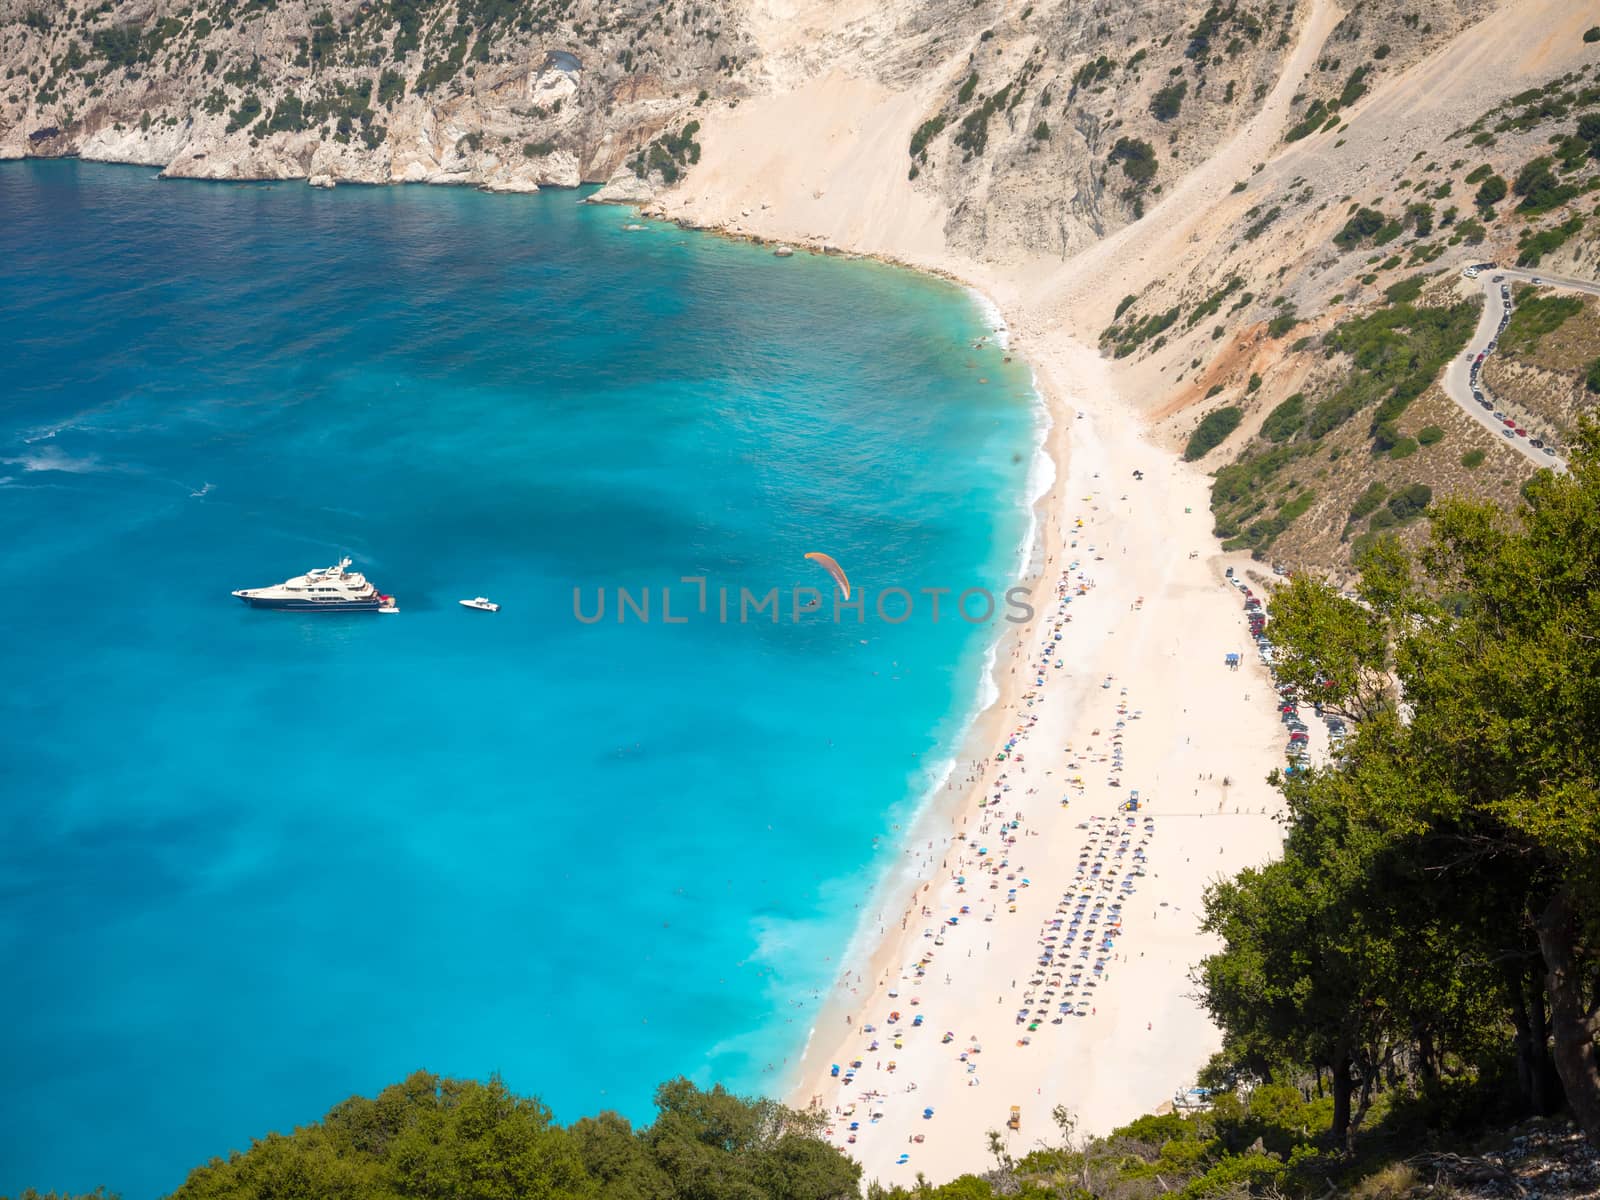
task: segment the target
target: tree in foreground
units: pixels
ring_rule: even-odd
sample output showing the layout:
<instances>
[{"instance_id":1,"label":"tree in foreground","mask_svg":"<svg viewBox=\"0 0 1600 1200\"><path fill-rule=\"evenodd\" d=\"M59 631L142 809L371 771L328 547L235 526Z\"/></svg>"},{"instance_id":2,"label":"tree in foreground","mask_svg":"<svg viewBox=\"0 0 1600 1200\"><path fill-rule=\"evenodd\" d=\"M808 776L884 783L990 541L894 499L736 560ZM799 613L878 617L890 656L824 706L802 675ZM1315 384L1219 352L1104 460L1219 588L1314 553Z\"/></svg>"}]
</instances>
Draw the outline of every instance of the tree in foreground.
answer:
<instances>
[{"instance_id":1,"label":"tree in foreground","mask_svg":"<svg viewBox=\"0 0 1600 1200\"><path fill-rule=\"evenodd\" d=\"M486 1083L448 1079L420 1072L372 1098L355 1097L333 1108L322 1121L258 1140L248 1149L194 1170L172 1200L395 1200L401 1196L426 1200L803 1200L837 1200L858 1195L859 1168L818 1138L818 1117L795 1112L774 1101L738 1098L719 1086L705 1091L680 1078L656 1090L657 1120L639 1131L614 1112L559 1127L541 1102L512 1094L497 1077Z\"/></svg>"},{"instance_id":2,"label":"tree in foreground","mask_svg":"<svg viewBox=\"0 0 1600 1200\"><path fill-rule=\"evenodd\" d=\"M1443 1073L1490 1075L1502 1057L1514 1059L1520 1104L1525 1111L1551 1112L1564 1101L1592 1144L1600 1145L1600 669L1600 429L1590 426L1579 437L1569 475L1536 477L1521 509L1509 517L1487 504L1447 501L1434 508L1431 541L1414 557L1392 541L1378 543L1366 557L1358 600L1298 578L1270 605L1284 679L1353 719L1357 729L1340 764L1280 781L1292 818L1283 860L1211 889L1206 923L1226 944L1197 972L1210 1010L1224 1030L1231 1061L1266 1078L1289 1064L1331 1072L1336 1142L1345 1143L1353 1126L1351 1097L1383 1078L1404 1078L1426 1093Z\"/></svg>"}]
</instances>

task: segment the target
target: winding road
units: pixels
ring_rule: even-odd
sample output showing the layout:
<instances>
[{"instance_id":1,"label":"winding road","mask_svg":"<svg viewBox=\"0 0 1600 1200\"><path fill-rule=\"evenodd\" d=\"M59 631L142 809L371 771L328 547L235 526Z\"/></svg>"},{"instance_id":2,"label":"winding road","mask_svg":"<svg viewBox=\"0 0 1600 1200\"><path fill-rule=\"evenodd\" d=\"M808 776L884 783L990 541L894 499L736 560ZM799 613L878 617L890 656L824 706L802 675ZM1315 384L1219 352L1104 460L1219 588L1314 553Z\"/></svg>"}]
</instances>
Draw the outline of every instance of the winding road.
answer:
<instances>
[{"instance_id":1,"label":"winding road","mask_svg":"<svg viewBox=\"0 0 1600 1200\"><path fill-rule=\"evenodd\" d=\"M1566 463L1559 457L1531 444L1528 437L1506 436L1507 426L1493 414L1504 410L1504 406L1474 378L1480 356L1488 357L1490 344L1497 339L1510 315L1512 304L1502 293L1502 287L1508 293L1512 283L1523 282L1600 296L1600 283L1540 273L1518 268L1496 268L1483 271L1478 277L1486 298L1486 303L1465 355L1453 360L1445 372L1442 383L1446 392L1467 414L1532 463L1561 472L1566 470ZM1474 383L1491 403L1487 409L1473 396ZM1529 428L1528 422L1519 420L1520 427ZM1540 436L1536 430L1530 430L1530 436Z\"/></svg>"}]
</instances>

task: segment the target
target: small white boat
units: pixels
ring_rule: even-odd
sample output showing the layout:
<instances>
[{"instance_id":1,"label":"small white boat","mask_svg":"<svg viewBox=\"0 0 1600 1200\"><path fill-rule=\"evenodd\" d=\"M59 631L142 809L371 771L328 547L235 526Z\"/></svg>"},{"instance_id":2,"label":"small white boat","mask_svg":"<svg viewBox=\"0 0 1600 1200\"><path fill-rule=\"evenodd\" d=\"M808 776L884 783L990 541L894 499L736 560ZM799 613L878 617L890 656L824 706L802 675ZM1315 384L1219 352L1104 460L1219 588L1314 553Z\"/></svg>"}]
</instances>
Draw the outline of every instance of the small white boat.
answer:
<instances>
[{"instance_id":1,"label":"small white boat","mask_svg":"<svg viewBox=\"0 0 1600 1200\"><path fill-rule=\"evenodd\" d=\"M499 612L500 605L491 601L485 597L480 596L472 599L463 599L458 602L463 606L467 608L490 612Z\"/></svg>"}]
</instances>

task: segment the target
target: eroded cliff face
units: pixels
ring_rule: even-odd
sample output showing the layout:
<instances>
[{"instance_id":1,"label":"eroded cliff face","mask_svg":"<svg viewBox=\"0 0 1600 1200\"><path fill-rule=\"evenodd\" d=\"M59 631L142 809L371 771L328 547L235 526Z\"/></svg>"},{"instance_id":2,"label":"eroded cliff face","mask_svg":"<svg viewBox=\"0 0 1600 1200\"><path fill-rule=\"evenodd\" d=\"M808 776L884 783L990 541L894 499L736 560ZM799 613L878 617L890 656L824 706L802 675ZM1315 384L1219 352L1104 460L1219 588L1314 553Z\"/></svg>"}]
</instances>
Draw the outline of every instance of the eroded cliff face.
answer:
<instances>
[{"instance_id":1,"label":"eroded cliff face","mask_svg":"<svg viewBox=\"0 0 1600 1200\"><path fill-rule=\"evenodd\" d=\"M641 169L659 182L692 165L693 140L651 151L658 133L682 130L698 105L744 93L737 75L754 53L736 18L716 3L585 0L160 0L110 0L77 8L56 0L0 0L0 157L68 155L160 166L170 176L228 179L318 177L348 181L463 183L510 191L606 179L642 154Z\"/></svg>"},{"instance_id":2,"label":"eroded cliff face","mask_svg":"<svg viewBox=\"0 0 1600 1200\"><path fill-rule=\"evenodd\" d=\"M607 196L638 201L694 172L702 130L731 121L747 99L788 95L840 79L895 99L892 130L846 127L843 137L884 133L849 164L852 173L903 177L920 204L936 211L950 248L990 258L1066 257L1133 220L1255 113L1279 77L1304 17L1305 0L1205 3L1182 0L623 0L85 0L0 0L0 156L78 156L159 166L170 176L230 179L309 177L324 181L461 183L511 191L612 179ZM1491 0L1420 0L1405 10L1367 0L1342 14L1292 119L1320 121L1493 5ZM769 137L773 154L785 153L781 129Z\"/></svg>"},{"instance_id":3,"label":"eroded cliff face","mask_svg":"<svg viewBox=\"0 0 1600 1200\"><path fill-rule=\"evenodd\" d=\"M898 212L900 220L937 221L941 250L988 262L1062 261L1141 217L1258 116L1284 77L1314 9L1322 10L1310 55L1299 65L1272 132L1297 139L1323 125L1495 8L1495 0L1417 0L1404 6L1360 0L1342 7L1305 0L1013 0L1003 3L962 0L744 0L743 22L761 52L746 74L753 93L743 108L714 107L703 130L708 155L726 134L744 162L760 156L772 192L800 190L821 202L793 212L845 244L874 243L889 230L827 210L829 193ZM721 211L726 219L792 198L752 189ZM714 172L706 191L743 185L736 168ZM770 112L767 121L748 114L752 104ZM701 199L690 211L717 211ZM914 245L895 246L915 260ZM694 175L679 191L702 184Z\"/></svg>"}]
</instances>

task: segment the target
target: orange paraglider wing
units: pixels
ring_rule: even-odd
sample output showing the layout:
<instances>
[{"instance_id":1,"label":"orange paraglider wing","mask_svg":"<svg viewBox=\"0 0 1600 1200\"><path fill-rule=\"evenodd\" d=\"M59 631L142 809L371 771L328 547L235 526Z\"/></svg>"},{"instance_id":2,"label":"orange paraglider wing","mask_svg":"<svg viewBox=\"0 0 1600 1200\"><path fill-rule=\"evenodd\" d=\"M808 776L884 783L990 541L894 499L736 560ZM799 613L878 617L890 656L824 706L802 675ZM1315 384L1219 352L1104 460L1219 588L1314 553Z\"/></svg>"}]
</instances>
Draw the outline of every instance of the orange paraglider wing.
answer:
<instances>
[{"instance_id":1,"label":"orange paraglider wing","mask_svg":"<svg viewBox=\"0 0 1600 1200\"><path fill-rule=\"evenodd\" d=\"M817 561L832 577L839 587L844 600L849 600L851 592L850 583L843 569L835 559L826 553L818 552L808 552L803 556L807 559Z\"/></svg>"}]
</instances>

